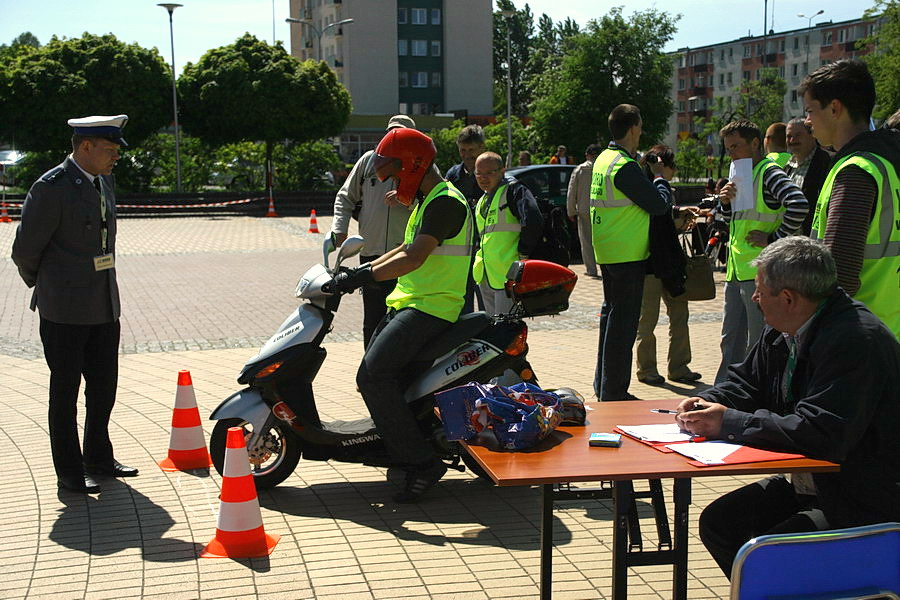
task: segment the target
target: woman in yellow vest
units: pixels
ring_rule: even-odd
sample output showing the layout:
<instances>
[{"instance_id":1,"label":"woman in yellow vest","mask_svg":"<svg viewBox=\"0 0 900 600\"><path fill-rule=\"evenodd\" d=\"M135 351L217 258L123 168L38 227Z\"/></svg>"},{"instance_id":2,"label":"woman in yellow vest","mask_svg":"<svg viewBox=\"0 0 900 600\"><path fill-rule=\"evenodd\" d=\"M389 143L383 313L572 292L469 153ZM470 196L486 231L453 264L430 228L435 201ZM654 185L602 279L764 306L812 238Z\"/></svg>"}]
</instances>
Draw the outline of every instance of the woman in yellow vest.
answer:
<instances>
[{"instance_id":1,"label":"woman in yellow vest","mask_svg":"<svg viewBox=\"0 0 900 600\"><path fill-rule=\"evenodd\" d=\"M436 152L432 139L413 129L393 129L383 138L376 150L376 174L383 181L391 177L398 181L395 201L408 206L416 202L407 225L404 243L374 261L336 275L331 285L340 292L348 292L371 282L397 278L396 288L387 298L388 313L374 333L358 371L356 381L375 424L393 460L407 471L405 489L394 496L394 500L402 503L415 502L444 475L446 467L422 435L401 391L400 376L427 343L457 320L462 308L471 259L474 224L466 199L457 189L443 179L433 163Z\"/></svg>"}]
</instances>

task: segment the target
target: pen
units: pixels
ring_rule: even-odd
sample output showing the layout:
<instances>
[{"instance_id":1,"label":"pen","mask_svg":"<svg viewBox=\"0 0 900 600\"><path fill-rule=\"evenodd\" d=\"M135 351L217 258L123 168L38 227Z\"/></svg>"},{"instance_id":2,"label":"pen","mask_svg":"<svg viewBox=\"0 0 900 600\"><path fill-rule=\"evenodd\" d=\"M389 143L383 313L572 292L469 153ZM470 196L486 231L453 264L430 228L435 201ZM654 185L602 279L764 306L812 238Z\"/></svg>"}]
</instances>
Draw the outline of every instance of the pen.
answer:
<instances>
[{"instance_id":1,"label":"pen","mask_svg":"<svg viewBox=\"0 0 900 600\"><path fill-rule=\"evenodd\" d=\"M650 412L660 414L678 414L678 411L674 410L666 409L653 408L655 409L650 409Z\"/></svg>"}]
</instances>

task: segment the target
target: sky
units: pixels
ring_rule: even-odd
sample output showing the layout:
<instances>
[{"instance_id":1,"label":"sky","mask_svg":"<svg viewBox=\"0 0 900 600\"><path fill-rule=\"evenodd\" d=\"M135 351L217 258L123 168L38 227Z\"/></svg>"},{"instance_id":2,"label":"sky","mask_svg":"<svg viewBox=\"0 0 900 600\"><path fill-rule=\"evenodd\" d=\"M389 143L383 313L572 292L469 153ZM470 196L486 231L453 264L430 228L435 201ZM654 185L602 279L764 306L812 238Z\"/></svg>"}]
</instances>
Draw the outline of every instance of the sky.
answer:
<instances>
[{"instance_id":1,"label":"sky","mask_svg":"<svg viewBox=\"0 0 900 600\"><path fill-rule=\"evenodd\" d=\"M171 62L168 13L153 0L0 0L0 43L7 43L24 31L31 31L44 44L53 36L79 37L86 31L96 34L114 33L121 41L157 48L167 62ZM195 62L209 49L229 44L246 32L272 43L273 39L287 43L289 39L288 0L178 0L184 6L174 11L175 62L179 75L186 62ZM763 35L764 2L759 0L700 0L662 3L644 0L631 0L623 11L626 15L636 10L655 8L682 15L675 38L664 50L701 46L726 41L750 34ZM813 20L813 24L826 20L841 21L857 18L874 2L870 0L859 2L843 0L770 0L768 4L767 25L777 31L805 28L809 20L797 17L798 13L812 14L822 8L825 12ZM608 12L611 7L627 4L622 0L529 0L529 5L536 21L544 12L556 22L570 17L581 25ZM517 8L524 8L525 0L513 0ZM445 0L446 4L471 0Z\"/></svg>"}]
</instances>

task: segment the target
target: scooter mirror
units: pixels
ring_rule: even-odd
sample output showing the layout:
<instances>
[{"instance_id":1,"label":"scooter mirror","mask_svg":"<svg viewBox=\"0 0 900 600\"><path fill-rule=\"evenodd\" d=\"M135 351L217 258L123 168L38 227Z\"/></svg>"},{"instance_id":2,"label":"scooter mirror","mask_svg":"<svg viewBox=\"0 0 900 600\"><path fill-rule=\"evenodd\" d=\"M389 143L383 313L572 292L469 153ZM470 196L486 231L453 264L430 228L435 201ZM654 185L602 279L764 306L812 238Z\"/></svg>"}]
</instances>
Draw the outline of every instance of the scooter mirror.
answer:
<instances>
[{"instance_id":1,"label":"scooter mirror","mask_svg":"<svg viewBox=\"0 0 900 600\"><path fill-rule=\"evenodd\" d=\"M334 232L330 232L326 237L323 246L323 263L327 268L329 265L329 255L335 250L337 246Z\"/></svg>"},{"instance_id":2,"label":"scooter mirror","mask_svg":"<svg viewBox=\"0 0 900 600\"><path fill-rule=\"evenodd\" d=\"M334 269L337 270L344 260L360 253L364 245L364 238L359 235L354 235L347 238L340 247L336 263Z\"/></svg>"}]
</instances>

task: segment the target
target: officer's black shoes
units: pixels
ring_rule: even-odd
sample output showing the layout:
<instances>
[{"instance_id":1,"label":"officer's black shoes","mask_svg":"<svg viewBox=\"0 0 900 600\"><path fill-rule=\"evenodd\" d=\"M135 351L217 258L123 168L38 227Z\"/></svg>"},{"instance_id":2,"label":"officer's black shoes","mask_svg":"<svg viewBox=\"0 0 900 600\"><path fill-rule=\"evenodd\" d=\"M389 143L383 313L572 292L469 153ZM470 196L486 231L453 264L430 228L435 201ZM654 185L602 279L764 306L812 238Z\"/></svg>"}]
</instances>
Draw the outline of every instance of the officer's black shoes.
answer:
<instances>
[{"instance_id":1,"label":"officer's black shoes","mask_svg":"<svg viewBox=\"0 0 900 600\"><path fill-rule=\"evenodd\" d=\"M103 466L91 466L85 465L86 472L92 475L103 475L111 477L136 477L139 473L138 468L129 467L122 464L115 460L113 460L111 465Z\"/></svg>"},{"instance_id":2,"label":"officer's black shoes","mask_svg":"<svg viewBox=\"0 0 900 600\"><path fill-rule=\"evenodd\" d=\"M429 463L409 471L407 471L404 490L394 495L393 499L399 503L415 503L423 496L425 492L436 484L443 476L447 472L447 467L441 460L435 459Z\"/></svg>"},{"instance_id":3,"label":"officer's black shoes","mask_svg":"<svg viewBox=\"0 0 900 600\"><path fill-rule=\"evenodd\" d=\"M83 475L62 476L58 478L58 488L67 490L78 493L89 494L93 494L100 493L101 488L91 476L87 474L81 474Z\"/></svg>"}]
</instances>

